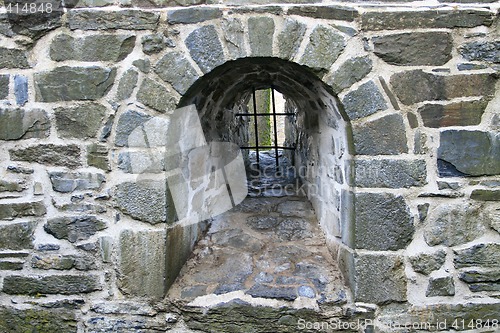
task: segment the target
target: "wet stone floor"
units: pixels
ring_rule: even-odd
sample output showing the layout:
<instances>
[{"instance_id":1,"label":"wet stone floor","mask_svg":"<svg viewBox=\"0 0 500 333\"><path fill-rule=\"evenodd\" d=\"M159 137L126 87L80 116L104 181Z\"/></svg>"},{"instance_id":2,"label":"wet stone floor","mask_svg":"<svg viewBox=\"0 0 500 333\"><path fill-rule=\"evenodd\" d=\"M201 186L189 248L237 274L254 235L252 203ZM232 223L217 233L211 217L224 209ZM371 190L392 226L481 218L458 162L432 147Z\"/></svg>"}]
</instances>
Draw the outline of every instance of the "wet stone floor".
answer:
<instances>
[{"instance_id":1,"label":"wet stone floor","mask_svg":"<svg viewBox=\"0 0 500 333\"><path fill-rule=\"evenodd\" d=\"M339 305L347 303L347 294L339 271L327 248L323 233L319 227L314 211L309 201L303 196L284 196L275 187L269 191L272 180L269 176L261 181L259 190L258 182L251 182L249 177L249 196L235 208L214 218L206 235L197 245L190 259L183 268L178 278L168 293L171 298L192 301L196 299L202 304L204 298L209 299L209 295L225 295L228 300L245 296L255 300L278 300L284 302L292 302L294 307L316 307L324 303ZM267 161L274 165L274 159L271 154L261 157L261 169ZM294 177L282 177L288 180L280 179L281 184L294 184Z\"/></svg>"}]
</instances>

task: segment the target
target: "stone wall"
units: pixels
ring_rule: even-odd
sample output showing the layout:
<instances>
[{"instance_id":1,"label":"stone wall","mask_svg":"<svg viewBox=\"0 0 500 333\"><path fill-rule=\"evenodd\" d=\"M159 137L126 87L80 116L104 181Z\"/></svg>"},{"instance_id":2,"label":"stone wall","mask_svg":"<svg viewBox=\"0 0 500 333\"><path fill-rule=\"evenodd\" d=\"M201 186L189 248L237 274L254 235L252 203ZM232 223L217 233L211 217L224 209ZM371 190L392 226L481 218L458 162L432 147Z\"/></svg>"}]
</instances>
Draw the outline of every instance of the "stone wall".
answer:
<instances>
[{"instance_id":1,"label":"stone wall","mask_svg":"<svg viewBox=\"0 0 500 333\"><path fill-rule=\"evenodd\" d=\"M80 1L76 8L35 20L0 13L0 283L0 331L24 331L35 326L41 331L84 332L113 332L132 327L149 332L173 327L172 310L163 299L204 225L178 226L167 188L137 181L130 164L146 157L128 143L130 134L158 114L167 118L177 106L197 104L207 141L219 139L238 143L243 126L222 110L236 110L251 88L268 88L271 83L298 108L296 162L306 167L310 196L331 250L343 268L356 302L373 304L382 323L447 320L447 331L457 315L466 320L499 320L500 222L500 101L498 78L500 67L499 5L487 0L463 4L389 3L378 4L293 1L265 5L266 1L225 1L205 6L189 1ZM159 174L165 170L165 160L148 159L145 163Z\"/></svg>"}]
</instances>

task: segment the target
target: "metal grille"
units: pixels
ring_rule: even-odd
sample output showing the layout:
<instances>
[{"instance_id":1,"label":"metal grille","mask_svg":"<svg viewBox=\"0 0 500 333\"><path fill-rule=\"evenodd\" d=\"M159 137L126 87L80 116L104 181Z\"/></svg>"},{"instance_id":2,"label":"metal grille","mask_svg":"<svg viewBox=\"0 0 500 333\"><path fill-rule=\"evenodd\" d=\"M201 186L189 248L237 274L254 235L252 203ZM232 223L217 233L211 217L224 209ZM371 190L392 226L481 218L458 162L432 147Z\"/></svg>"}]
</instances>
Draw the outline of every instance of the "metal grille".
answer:
<instances>
[{"instance_id":1,"label":"metal grille","mask_svg":"<svg viewBox=\"0 0 500 333\"><path fill-rule=\"evenodd\" d=\"M255 149L256 153L256 161L259 165L259 149L274 149L275 153L275 157L276 167L279 167L279 158L278 153L279 149L290 150L295 150L295 147L287 147L278 145L277 121L277 116L295 116L295 113L284 113L286 112L278 113L276 112L275 95L275 91L273 87L271 87L271 95L272 113L258 113L257 108L255 88L252 89L253 107L253 113L237 113L236 116L248 116L253 118L253 123L255 135L255 146L249 146L239 147L242 149ZM259 145L258 126L258 117L266 117L272 116L274 132L274 144L271 146L263 146Z\"/></svg>"}]
</instances>

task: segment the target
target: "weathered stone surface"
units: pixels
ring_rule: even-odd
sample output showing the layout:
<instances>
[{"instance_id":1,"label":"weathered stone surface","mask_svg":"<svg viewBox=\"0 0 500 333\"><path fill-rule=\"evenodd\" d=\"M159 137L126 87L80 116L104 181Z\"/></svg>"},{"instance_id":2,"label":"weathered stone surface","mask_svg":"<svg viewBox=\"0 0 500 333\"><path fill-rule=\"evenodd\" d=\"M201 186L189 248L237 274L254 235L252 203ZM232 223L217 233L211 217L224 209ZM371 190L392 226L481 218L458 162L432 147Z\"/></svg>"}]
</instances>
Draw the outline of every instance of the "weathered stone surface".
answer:
<instances>
[{"instance_id":1,"label":"weathered stone surface","mask_svg":"<svg viewBox=\"0 0 500 333\"><path fill-rule=\"evenodd\" d=\"M500 41L474 41L463 45L458 49L459 53L466 59L470 61L485 61L497 63L500 63Z\"/></svg>"},{"instance_id":2,"label":"weathered stone surface","mask_svg":"<svg viewBox=\"0 0 500 333\"><path fill-rule=\"evenodd\" d=\"M283 240L291 241L300 239L304 239L312 237L310 222L303 218L299 218L289 217L282 220L277 228L276 232L279 238Z\"/></svg>"},{"instance_id":3,"label":"weathered stone surface","mask_svg":"<svg viewBox=\"0 0 500 333\"><path fill-rule=\"evenodd\" d=\"M0 204L0 219L5 220L12 220L19 217L28 217L33 216L37 217L42 216L46 214L46 208L42 201L36 202L12 203L4 203Z\"/></svg>"},{"instance_id":4,"label":"weathered stone surface","mask_svg":"<svg viewBox=\"0 0 500 333\"><path fill-rule=\"evenodd\" d=\"M359 14L356 9L347 7L333 5L321 6L309 6L305 5L303 6L297 6L291 7L288 11L288 15L297 15L322 19L332 20L353 21Z\"/></svg>"},{"instance_id":5,"label":"weathered stone surface","mask_svg":"<svg viewBox=\"0 0 500 333\"><path fill-rule=\"evenodd\" d=\"M38 308L34 309L18 309L2 306L0 309L0 331L7 332L33 332L34 329L38 332L55 332L76 333L78 329L76 316L73 311L54 309L47 310Z\"/></svg>"},{"instance_id":6,"label":"weathered stone surface","mask_svg":"<svg viewBox=\"0 0 500 333\"><path fill-rule=\"evenodd\" d=\"M5 250L12 250L33 249L33 236L36 226L36 222L23 222L19 223L0 225L0 249Z\"/></svg>"},{"instance_id":7,"label":"weathered stone surface","mask_svg":"<svg viewBox=\"0 0 500 333\"><path fill-rule=\"evenodd\" d=\"M150 65L150 60L146 58L147 59L140 59L133 61L133 65L138 68L141 72L145 73L149 73L150 71L151 63Z\"/></svg>"},{"instance_id":8,"label":"weathered stone surface","mask_svg":"<svg viewBox=\"0 0 500 333\"><path fill-rule=\"evenodd\" d=\"M254 284L249 290L245 292L253 297L258 297L274 299L280 299L290 301L294 301L297 297L297 293L294 287L280 287L270 286L263 284Z\"/></svg>"},{"instance_id":9,"label":"weathered stone surface","mask_svg":"<svg viewBox=\"0 0 500 333\"><path fill-rule=\"evenodd\" d=\"M150 55L158 53L165 49L168 46L175 46L175 44L172 40L168 39L161 33L146 35L142 37L141 42L143 47L143 51L145 54Z\"/></svg>"},{"instance_id":10,"label":"weathered stone surface","mask_svg":"<svg viewBox=\"0 0 500 333\"><path fill-rule=\"evenodd\" d=\"M22 179L11 180L0 180L0 192L20 192L24 191L27 187L25 181Z\"/></svg>"},{"instance_id":11,"label":"weathered stone surface","mask_svg":"<svg viewBox=\"0 0 500 333\"><path fill-rule=\"evenodd\" d=\"M141 9L135 10L105 11L93 10L87 10L69 11L68 14L67 21L71 30L104 30L113 29L136 30L154 30L159 22L160 14L157 12L149 12Z\"/></svg>"},{"instance_id":12,"label":"weathered stone surface","mask_svg":"<svg viewBox=\"0 0 500 333\"><path fill-rule=\"evenodd\" d=\"M60 294L67 295L83 293L88 293L102 289L99 276L92 274L87 274L85 275L61 275L39 276L32 277L16 275L12 275L4 277L3 292L10 294L24 294L28 295L45 294Z\"/></svg>"},{"instance_id":13,"label":"weathered stone surface","mask_svg":"<svg viewBox=\"0 0 500 333\"><path fill-rule=\"evenodd\" d=\"M292 59L296 54L300 46L303 37L307 29L306 25L293 19L287 18L283 24L283 29L277 37L279 46L279 57L286 59Z\"/></svg>"},{"instance_id":14,"label":"weathered stone surface","mask_svg":"<svg viewBox=\"0 0 500 333\"><path fill-rule=\"evenodd\" d=\"M414 231L413 220L410 215L408 208L403 197L391 194L371 193L357 193L355 200L355 248L360 249L365 249L378 251L397 250L405 248L411 241Z\"/></svg>"},{"instance_id":15,"label":"weathered stone surface","mask_svg":"<svg viewBox=\"0 0 500 333\"><path fill-rule=\"evenodd\" d=\"M224 36L225 43L229 53L229 56L233 59L246 56L245 43L245 35L243 23L240 19L232 17L224 17L221 22Z\"/></svg>"},{"instance_id":16,"label":"weathered stone surface","mask_svg":"<svg viewBox=\"0 0 500 333\"><path fill-rule=\"evenodd\" d=\"M400 65L409 65L413 66L422 65L432 65L436 66L443 65L451 59L452 41L451 34L447 32L422 32L402 33L372 37L372 41L374 46L374 53L379 57L389 64Z\"/></svg>"},{"instance_id":17,"label":"weathered stone surface","mask_svg":"<svg viewBox=\"0 0 500 333\"><path fill-rule=\"evenodd\" d=\"M116 69L105 68L96 66L86 67L75 67L61 66L49 72L34 73L34 77L36 96L36 100L42 102L51 102L77 100L95 100L104 96L112 86L116 73Z\"/></svg>"},{"instance_id":18,"label":"weathered stone surface","mask_svg":"<svg viewBox=\"0 0 500 333\"><path fill-rule=\"evenodd\" d=\"M50 132L50 122L46 112L44 110L38 109L25 110L20 108L10 109L12 108L0 108L0 140L13 140L35 138L47 138Z\"/></svg>"},{"instance_id":19,"label":"weathered stone surface","mask_svg":"<svg viewBox=\"0 0 500 333\"><path fill-rule=\"evenodd\" d=\"M451 164L461 173L474 176L487 175L495 175L500 174L500 133L477 131L455 130L447 130L441 132L437 158ZM444 171L442 167L438 166L440 173Z\"/></svg>"},{"instance_id":20,"label":"weathered stone surface","mask_svg":"<svg viewBox=\"0 0 500 333\"><path fill-rule=\"evenodd\" d=\"M361 25L363 30L393 30L421 28L436 28L473 27L483 25L490 26L493 20L494 13L484 10L465 9L461 10L450 10L446 9L442 10L437 9L432 11L428 10L423 11L415 10L392 11L388 12L378 11L368 11L362 14L361 19Z\"/></svg>"},{"instance_id":21,"label":"weathered stone surface","mask_svg":"<svg viewBox=\"0 0 500 333\"><path fill-rule=\"evenodd\" d=\"M390 81L395 93L403 104L408 105L425 101L444 100L458 97L481 96L493 96L494 93L495 77L489 74L464 74L448 76L439 75L427 73L419 69L393 74Z\"/></svg>"},{"instance_id":22,"label":"weathered stone surface","mask_svg":"<svg viewBox=\"0 0 500 333\"><path fill-rule=\"evenodd\" d=\"M180 9L168 12L167 21L170 24L188 24L197 23L209 20L221 18L222 16L222 11L218 8L208 8L204 7L198 8L188 8Z\"/></svg>"},{"instance_id":23,"label":"weathered stone surface","mask_svg":"<svg viewBox=\"0 0 500 333\"><path fill-rule=\"evenodd\" d=\"M84 215L80 216L73 216L61 217L49 219L44 226L44 230L58 239L65 239L72 243L90 238L93 235L99 231L103 230L107 227L105 222L96 218L95 216L89 216Z\"/></svg>"},{"instance_id":24,"label":"weathered stone surface","mask_svg":"<svg viewBox=\"0 0 500 333\"><path fill-rule=\"evenodd\" d=\"M2 74L1 76L0 74L0 99L6 99L9 93L9 85L10 75L6 74Z\"/></svg>"},{"instance_id":25,"label":"weathered stone surface","mask_svg":"<svg viewBox=\"0 0 500 333\"><path fill-rule=\"evenodd\" d=\"M413 186L423 186L426 182L426 164L424 160L395 160L386 159L382 160L355 160L355 177L356 185L360 187L376 187L399 188L405 188Z\"/></svg>"},{"instance_id":26,"label":"weathered stone surface","mask_svg":"<svg viewBox=\"0 0 500 333\"><path fill-rule=\"evenodd\" d=\"M37 269L48 270L52 269L59 270L69 270L75 268L76 270L85 271L93 270L97 268L96 262L94 257L87 255L83 256L77 255L48 255L44 256L34 255L31 260L31 267Z\"/></svg>"},{"instance_id":27,"label":"weathered stone surface","mask_svg":"<svg viewBox=\"0 0 500 333\"><path fill-rule=\"evenodd\" d=\"M372 61L369 57L365 56L363 57L357 57L351 58L344 62L336 71L331 74L325 79L327 83L333 88L334 92L338 93L364 78L372 69ZM371 89L373 94L375 94L380 103L383 102L383 98L380 94L375 86L376 91L373 89ZM365 88L371 88L369 85L368 87ZM372 83L374 81L369 81Z\"/></svg>"},{"instance_id":28,"label":"weathered stone surface","mask_svg":"<svg viewBox=\"0 0 500 333\"><path fill-rule=\"evenodd\" d=\"M134 110L127 110L119 117L118 122L116 128L115 141L115 145L121 147L129 145L128 138L129 136L136 128L141 126L149 120L151 119L151 116L138 112Z\"/></svg>"},{"instance_id":29,"label":"weathered stone surface","mask_svg":"<svg viewBox=\"0 0 500 333\"><path fill-rule=\"evenodd\" d=\"M457 205L449 204L441 204L429 210L426 225L424 229L424 238L428 245L433 246L439 245L454 246L463 244L471 241L484 234L488 222L484 215L480 206L462 203Z\"/></svg>"},{"instance_id":30,"label":"weathered stone surface","mask_svg":"<svg viewBox=\"0 0 500 333\"><path fill-rule=\"evenodd\" d=\"M81 172L76 173L62 172L49 172L49 176L52 183L52 187L55 191L65 193L76 191L85 190L99 190L105 180L105 176L99 173Z\"/></svg>"},{"instance_id":31,"label":"weathered stone surface","mask_svg":"<svg viewBox=\"0 0 500 333\"><path fill-rule=\"evenodd\" d=\"M59 136L63 138L75 138L82 139L95 138L103 120L107 112L106 107L101 104L95 103L80 104L82 105L54 108L57 129Z\"/></svg>"},{"instance_id":32,"label":"weathered stone surface","mask_svg":"<svg viewBox=\"0 0 500 333\"><path fill-rule=\"evenodd\" d=\"M401 114L391 114L375 120L354 126L353 125L354 143L356 154L363 155L396 155L402 153L406 153L408 149L406 138L405 128ZM386 131L389 127L392 131Z\"/></svg>"},{"instance_id":33,"label":"weathered stone surface","mask_svg":"<svg viewBox=\"0 0 500 333\"><path fill-rule=\"evenodd\" d=\"M148 173L160 173L165 171L165 161L164 157L160 154L153 154L155 153L136 151L138 152L123 152L118 155L118 168L122 170L126 173L133 173L137 174Z\"/></svg>"},{"instance_id":34,"label":"weathered stone surface","mask_svg":"<svg viewBox=\"0 0 500 333\"><path fill-rule=\"evenodd\" d=\"M373 81L368 82L363 84L357 89L348 93L342 101L345 111L351 120L353 120L368 116L377 112L385 110L388 108L383 96Z\"/></svg>"},{"instance_id":35,"label":"weathered stone surface","mask_svg":"<svg viewBox=\"0 0 500 333\"><path fill-rule=\"evenodd\" d=\"M250 17L248 20L248 35L251 52L251 55L255 57L261 57L272 56L273 52L272 48L275 26L274 20L269 17Z\"/></svg>"},{"instance_id":36,"label":"weathered stone surface","mask_svg":"<svg viewBox=\"0 0 500 333\"><path fill-rule=\"evenodd\" d=\"M186 38L185 43L193 60L197 63L200 69L205 73L209 72L216 67L224 63L224 56L221 43L214 25L208 25L197 29L194 31Z\"/></svg>"},{"instance_id":37,"label":"weathered stone surface","mask_svg":"<svg viewBox=\"0 0 500 333\"><path fill-rule=\"evenodd\" d=\"M426 291L426 297L443 296L451 296L455 295L455 288L453 278L452 276L447 276L443 277L430 277L428 287Z\"/></svg>"},{"instance_id":38,"label":"weathered stone surface","mask_svg":"<svg viewBox=\"0 0 500 333\"><path fill-rule=\"evenodd\" d=\"M24 261L20 261L13 259L15 260L0 260L0 271L22 270L24 267Z\"/></svg>"},{"instance_id":39,"label":"weathered stone surface","mask_svg":"<svg viewBox=\"0 0 500 333\"><path fill-rule=\"evenodd\" d=\"M0 47L0 68L15 68L24 69L32 67L28 64L27 55L25 51L21 49L16 49L10 48Z\"/></svg>"},{"instance_id":40,"label":"weathered stone surface","mask_svg":"<svg viewBox=\"0 0 500 333\"><path fill-rule=\"evenodd\" d=\"M41 144L39 145L31 146L26 148L14 149L10 149L9 152L11 160L16 161L32 162L42 164L60 166L65 166L71 168L77 167L81 165L80 158L80 148L76 145L72 144L68 145Z\"/></svg>"},{"instance_id":41,"label":"weathered stone surface","mask_svg":"<svg viewBox=\"0 0 500 333\"><path fill-rule=\"evenodd\" d=\"M156 110L161 112L165 112L169 111L171 112L175 109L177 102L177 98L173 94L170 89L156 81L149 78L146 78L143 82L137 94L137 100L145 105L150 107Z\"/></svg>"},{"instance_id":42,"label":"weathered stone surface","mask_svg":"<svg viewBox=\"0 0 500 333\"><path fill-rule=\"evenodd\" d=\"M181 94L184 94L194 83L199 77L196 71L186 57L181 52L168 52L156 65L154 71L159 77L173 86L175 90Z\"/></svg>"},{"instance_id":43,"label":"weathered stone surface","mask_svg":"<svg viewBox=\"0 0 500 333\"><path fill-rule=\"evenodd\" d=\"M14 91L16 102L16 104L20 106L24 106L27 102L29 98L28 93L28 79L26 76L22 75L15 75L14 78Z\"/></svg>"},{"instance_id":44,"label":"weathered stone surface","mask_svg":"<svg viewBox=\"0 0 500 333\"><path fill-rule=\"evenodd\" d=\"M356 301L362 302L382 304L394 301L399 302L406 300L406 290L407 280L404 270L404 262L402 257L398 255L379 255L368 254L355 257L355 277L354 296Z\"/></svg>"},{"instance_id":45,"label":"weathered stone surface","mask_svg":"<svg viewBox=\"0 0 500 333\"><path fill-rule=\"evenodd\" d=\"M484 100L477 101L468 101L446 104L426 104L419 108L418 111L422 118L425 127L438 128L450 126L468 126L480 124L481 119L488 102Z\"/></svg>"},{"instance_id":46,"label":"weathered stone surface","mask_svg":"<svg viewBox=\"0 0 500 333\"><path fill-rule=\"evenodd\" d=\"M477 200L480 201L500 201L500 190L494 190L480 189L476 189L471 192L471 199Z\"/></svg>"},{"instance_id":47,"label":"weathered stone surface","mask_svg":"<svg viewBox=\"0 0 500 333\"><path fill-rule=\"evenodd\" d=\"M107 146L94 143L87 146L87 163L89 166L98 168L106 171L110 171L110 166L108 154L108 150Z\"/></svg>"},{"instance_id":48,"label":"weathered stone surface","mask_svg":"<svg viewBox=\"0 0 500 333\"><path fill-rule=\"evenodd\" d=\"M317 70L328 70L333 63L338 57L345 47L346 43L343 36L332 29L322 25L315 28L311 34L309 42L299 63Z\"/></svg>"},{"instance_id":49,"label":"weathered stone surface","mask_svg":"<svg viewBox=\"0 0 500 333\"><path fill-rule=\"evenodd\" d=\"M460 71L465 71L474 70L485 69L489 67L485 64L466 63L460 63L458 64L457 65L457 69Z\"/></svg>"},{"instance_id":50,"label":"weathered stone surface","mask_svg":"<svg viewBox=\"0 0 500 333\"><path fill-rule=\"evenodd\" d=\"M135 36L125 35L102 34L86 36L86 37L75 38L67 34L60 34L53 39L50 48L50 56L53 61L62 61L71 60L92 62L99 61L104 61L117 62L126 58L133 50L135 42Z\"/></svg>"},{"instance_id":51,"label":"weathered stone surface","mask_svg":"<svg viewBox=\"0 0 500 333\"><path fill-rule=\"evenodd\" d=\"M468 271L462 272L459 275L459 279L467 283L470 290L474 292L485 291L500 291L500 270L472 270Z\"/></svg>"},{"instance_id":52,"label":"weathered stone surface","mask_svg":"<svg viewBox=\"0 0 500 333\"><path fill-rule=\"evenodd\" d=\"M421 253L414 255L410 256L409 259L414 271L425 275L429 275L432 271L440 269L445 262L446 258L446 252L442 249L435 252L429 253Z\"/></svg>"},{"instance_id":53,"label":"weathered stone surface","mask_svg":"<svg viewBox=\"0 0 500 333\"><path fill-rule=\"evenodd\" d=\"M454 260L454 264L456 268L470 267L478 266L476 267L500 268L500 243L486 243L484 244L477 244L465 249L459 250L453 250L455 256Z\"/></svg>"},{"instance_id":54,"label":"weathered stone surface","mask_svg":"<svg viewBox=\"0 0 500 333\"><path fill-rule=\"evenodd\" d=\"M116 186L114 190L115 193L114 198L116 206L124 213L135 219L153 224L171 222L167 220L168 214L168 210L173 208L168 206L166 191L166 183L160 182L148 181L144 180L133 183L129 182L122 183Z\"/></svg>"},{"instance_id":55,"label":"weathered stone surface","mask_svg":"<svg viewBox=\"0 0 500 333\"><path fill-rule=\"evenodd\" d=\"M139 231L123 230L120 235L119 243L118 276L118 285L121 291L125 294L133 296L148 297L158 299L163 298L167 290L166 279L167 272L166 267L167 245L166 230L150 231Z\"/></svg>"},{"instance_id":56,"label":"weathered stone surface","mask_svg":"<svg viewBox=\"0 0 500 333\"><path fill-rule=\"evenodd\" d=\"M119 82L116 95L116 100L119 101L129 98L137 84L138 78L138 73L137 71L133 69L128 69L122 76Z\"/></svg>"}]
</instances>

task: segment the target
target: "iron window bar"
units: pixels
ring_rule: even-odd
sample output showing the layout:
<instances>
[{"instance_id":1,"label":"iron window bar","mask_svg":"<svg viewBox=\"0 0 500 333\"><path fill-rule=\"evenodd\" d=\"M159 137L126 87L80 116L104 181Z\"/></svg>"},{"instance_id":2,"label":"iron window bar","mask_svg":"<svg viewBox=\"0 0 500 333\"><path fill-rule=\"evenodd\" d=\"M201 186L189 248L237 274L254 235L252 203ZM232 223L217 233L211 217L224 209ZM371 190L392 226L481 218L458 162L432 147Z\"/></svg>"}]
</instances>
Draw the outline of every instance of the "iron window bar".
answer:
<instances>
[{"instance_id":1,"label":"iron window bar","mask_svg":"<svg viewBox=\"0 0 500 333\"><path fill-rule=\"evenodd\" d=\"M253 113L236 113L235 116L248 116L253 118L254 125L255 139L255 146L244 146L239 149L255 149L256 153L256 161L258 166L260 162L259 155L259 149L274 149L275 153L275 159L276 167L279 167L279 158L278 151L279 149L288 150L295 150L295 147L287 147L278 145L277 121L277 116L295 116L295 113L284 112L278 113L276 112L275 97L274 87L271 86L272 113L257 113L256 96L256 91L254 86L252 89ZM258 132L258 124L257 117L272 116L273 120L274 136L274 145L270 146L265 146L259 145Z\"/></svg>"}]
</instances>

